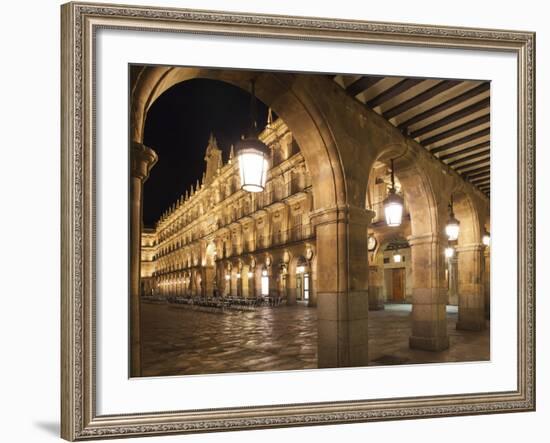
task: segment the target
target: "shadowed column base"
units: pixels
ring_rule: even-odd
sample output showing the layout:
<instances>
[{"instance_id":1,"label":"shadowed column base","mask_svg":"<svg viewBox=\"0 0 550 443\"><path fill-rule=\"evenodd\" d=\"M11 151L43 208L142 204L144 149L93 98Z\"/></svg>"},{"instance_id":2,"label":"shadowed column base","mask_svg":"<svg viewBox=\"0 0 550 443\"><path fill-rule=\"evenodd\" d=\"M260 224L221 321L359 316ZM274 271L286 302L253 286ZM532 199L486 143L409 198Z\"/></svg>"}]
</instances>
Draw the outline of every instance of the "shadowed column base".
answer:
<instances>
[{"instance_id":1,"label":"shadowed column base","mask_svg":"<svg viewBox=\"0 0 550 443\"><path fill-rule=\"evenodd\" d=\"M476 331L482 331L486 328L485 323L485 318L481 321L480 321L458 320L456 327L457 330Z\"/></svg>"},{"instance_id":2,"label":"shadowed column base","mask_svg":"<svg viewBox=\"0 0 550 443\"><path fill-rule=\"evenodd\" d=\"M368 295L369 297L369 310L373 311L380 310L384 310L384 301L382 295L382 288L378 286L370 286Z\"/></svg>"},{"instance_id":3,"label":"shadowed column base","mask_svg":"<svg viewBox=\"0 0 550 443\"><path fill-rule=\"evenodd\" d=\"M289 305L296 305L297 303L297 289L295 288L288 288L287 291L287 295L286 304Z\"/></svg>"},{"instance_id":4,"label":"shadowed column base","mask_svg":"<svg viewBox=\"0 0 550 443\"><path fill-rule=\"evenodd\" d=\"M368 291L350 291L338 293L318 293L318 364L320 368L368 366Z\"/></svg>"},{"instance_id":5,"label":"shadowed column base","mask_svg":"<svg viewBox=\"0 0 550 443\"><path fill-rule=\"evenodd\" d=\"M409 344L410 348L415 349L431 351L441 351L445 350L449 348L449 340L448 336L436 337L426 337L411 336L409 339Z\"/></svg>"}]
</instances>

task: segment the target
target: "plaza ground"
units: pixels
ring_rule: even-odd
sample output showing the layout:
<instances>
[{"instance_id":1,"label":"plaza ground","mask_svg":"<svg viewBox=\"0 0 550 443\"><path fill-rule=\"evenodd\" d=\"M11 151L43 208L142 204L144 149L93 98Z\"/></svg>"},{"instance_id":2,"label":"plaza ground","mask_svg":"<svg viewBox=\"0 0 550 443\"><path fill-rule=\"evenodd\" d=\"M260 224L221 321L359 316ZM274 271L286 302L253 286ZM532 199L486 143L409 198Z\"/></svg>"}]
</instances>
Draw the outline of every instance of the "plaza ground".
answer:
<instances>
[{"instance_id":1,"label":"plaza ground","mask_svg":"<svg viewBox=\"0 0 550 443\"><path fill-rule=\"evenodd\" d=\"M185 305L142 302L142 376L161 376L263 371L282 371L317 368L317 309L303 306L260 307L253 311L219 310L204 310ZM479 332L456 330L457 313L455 307L447 307L447 319L450 348L444 351L434 352L410 349L409 338L411 331L411 304L387 304L384 310L369 312L369 366L384 365L479 361L490 360L490 334L488 321L486 330Z\"/></svg>"}]
</instances>

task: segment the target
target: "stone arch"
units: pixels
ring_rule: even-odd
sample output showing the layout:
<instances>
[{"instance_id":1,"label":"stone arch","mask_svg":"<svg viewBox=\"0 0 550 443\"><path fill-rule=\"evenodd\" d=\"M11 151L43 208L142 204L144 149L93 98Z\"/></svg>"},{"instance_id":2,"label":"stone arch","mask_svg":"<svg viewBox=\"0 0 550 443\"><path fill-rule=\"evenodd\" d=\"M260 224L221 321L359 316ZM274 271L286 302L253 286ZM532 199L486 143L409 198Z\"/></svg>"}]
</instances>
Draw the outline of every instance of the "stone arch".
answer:
<instances>
[{"instance_id":1,"label":"stone arch","mask_svg":"<svg viewBox=\"0 0 550 443\"><path fill-rule=\"evenodd\" d=\"M460 221L460 228L455 257L449 263L457 284L454 289L458 294L458 316L457 329L479 331L485 329L486 306L488 302L486 298L485 263L485 248L481 241L484 227L485 214L475 195L469 192L462 187L456 187L453 193L453 208L455 216Z\"/></svg>"},{"instance_id":2,"label":"stone arch","mask_svg":"<svg viewBox=\"0 0 550 443\"><path fill-rule=\"evenodd\" d=\"M392 158L394 159L394 173L401 183L405 202L409 210L411 235L407 239L411 248L412 288L412 334L409 341L411 347L428 350L442 350L448 348L449 342L447 332L445 270L443 251L445 244L443 232L446 196L450 194L450 185L441 172L436 160L415 149L411 142L405 141L401 143L391 143L382 145L375 160L389 165ZM380 240L378 253L383 248Z\"/></svg>"},{"instance_id":3,"label":"stone arch","mask_svg":"<svg viewBox=\"0 0 550 443\"><path fill-rule=\"evenodd\" d=\"M458 240L459 247L462 246L474 244L478 244L481 242L482 228L482 220L472 197L462 189L457 191L453 192L453 209L456 217L460 222L460 230Z\"/></svg>"},{"instance_id":4,"label":"stone arch","mask_svg":"<svg viewBox=\"0 0 550 443\"><path fill-rule=\"evenodd\" d=\"M300 146L312 178L315 199L317 207L329 207L346 202L346 189L340 156L330 125L316 103L316 98L301 81L304 75L298 76L286 73L221 70L159 66L133 67L137 72L133 73L131 118L131 136L133 141L143 144L144 126L149 108L163 92L178 83L196 78L200 78L223 81L248 91L250 78L254 78L257 97L272 108L285 122Z\"/></svg>"},{"instance_id":5,"label":"stone arch","mask_svg":"<svg viewBox=\"0 0 550 443\"><path fill-rule=\"evenodd\" d=\"M212 241L208 243L208 244L205 251L205 257L206 261L205 265L208 266L213 266L217 253L216 247L213 241Z\"/></svg>"}]
</instances>

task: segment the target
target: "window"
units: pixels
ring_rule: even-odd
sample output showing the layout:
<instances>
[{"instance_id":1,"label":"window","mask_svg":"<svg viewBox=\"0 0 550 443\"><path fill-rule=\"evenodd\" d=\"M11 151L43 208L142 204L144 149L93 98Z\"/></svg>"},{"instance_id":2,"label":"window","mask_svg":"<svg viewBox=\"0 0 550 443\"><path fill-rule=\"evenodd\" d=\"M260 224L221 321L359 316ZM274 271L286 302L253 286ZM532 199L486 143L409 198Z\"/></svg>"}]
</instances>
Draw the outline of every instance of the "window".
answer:
<instances>
[{"instance_id":1,"label":"window","mask_svg":"<svg viewBox=\"0 0 550 443\"><path fill-rule=\"evenodd\" d=\"M303 280L304 288L304 300L307 301L309 300L310 286L309 282L310 278L309 274L304 274L304 282Z\"/></svg>"}]
</instances>

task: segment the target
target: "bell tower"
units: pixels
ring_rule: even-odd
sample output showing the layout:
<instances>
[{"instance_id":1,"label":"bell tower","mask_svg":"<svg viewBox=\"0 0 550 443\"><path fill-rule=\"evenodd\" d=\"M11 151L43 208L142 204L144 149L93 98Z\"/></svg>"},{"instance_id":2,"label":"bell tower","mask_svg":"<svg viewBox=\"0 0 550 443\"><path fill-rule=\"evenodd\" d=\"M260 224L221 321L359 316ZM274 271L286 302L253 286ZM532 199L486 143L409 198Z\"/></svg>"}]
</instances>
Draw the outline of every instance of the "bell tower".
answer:
<instances>
[{"instance_id":1,"label":"bell tower","mask_svg":"<svg viewBox=\"0 0 550 443\"><path fill-rule=\"evenodd\" d=\"M218 171L222 166L222 152L217 145L217 141L213 134L211 133L209 138L208 145L205 152L206 170L203 182L204 185L208 185L212 182Z\"/></svg>"}]
</instances>

